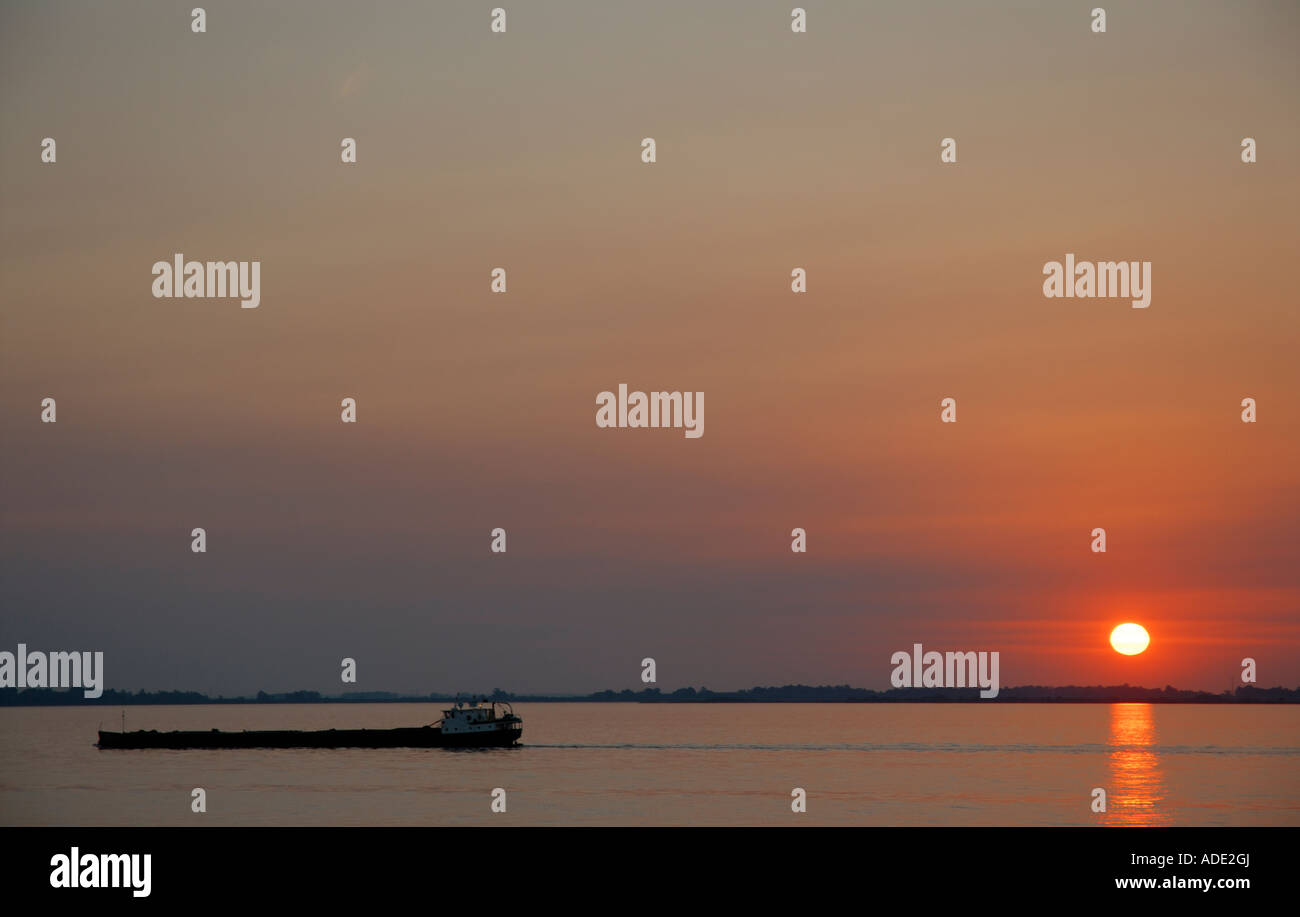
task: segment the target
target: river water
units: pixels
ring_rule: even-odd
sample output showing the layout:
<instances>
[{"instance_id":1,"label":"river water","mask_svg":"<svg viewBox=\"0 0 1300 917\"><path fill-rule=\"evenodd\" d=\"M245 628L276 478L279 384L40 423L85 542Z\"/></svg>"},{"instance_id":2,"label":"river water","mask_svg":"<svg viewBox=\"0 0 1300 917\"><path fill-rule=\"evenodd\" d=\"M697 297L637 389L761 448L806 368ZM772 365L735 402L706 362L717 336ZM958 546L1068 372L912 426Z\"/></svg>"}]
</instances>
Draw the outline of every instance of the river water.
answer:
<instances>
[{"instance_id":1,"label":"river water","mask_svg":"<svg viewBox=\"0 0 1300 917\"><path fill-rule=\"evenodd\" d=\"M0 710L0 821L7 825L811 825L1300 825L1300 706L1096 704L715 704L553 703L516 706L524 720L523 747L480 751L371 750L98 751L96 728L120 729L120 707L7 708ZM426 724L441 715L437 704L321 704L126 707L127 729L287 729L380 728ZM206 813L191 812L192 789L206 790ZM1107 793L1107 812L1093 813L1093 791L1100 786ZM795 787L806 791L806 813L790 809ZM505 813L490 811L495 788L505 789Z\"/></svg>"}]
</instances>

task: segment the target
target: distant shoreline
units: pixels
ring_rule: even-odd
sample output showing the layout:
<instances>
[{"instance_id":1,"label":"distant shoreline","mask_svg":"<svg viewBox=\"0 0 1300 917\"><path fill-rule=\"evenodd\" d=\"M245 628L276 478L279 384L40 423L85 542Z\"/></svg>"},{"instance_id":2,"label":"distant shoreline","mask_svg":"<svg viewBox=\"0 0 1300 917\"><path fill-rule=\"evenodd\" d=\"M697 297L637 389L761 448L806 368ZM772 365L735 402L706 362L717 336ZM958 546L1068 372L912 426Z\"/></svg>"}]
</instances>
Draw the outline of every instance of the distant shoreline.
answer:
<instances>
[{"instance_id":1,"label":"distant shoreline","mask_svg":"<svg viewBox=\"0 0 1300 917\"><path fill-rule=\"evenodd\" d=\"M0 688L0 707L83 706L157 706L273 704L443 703L461 700L479 700L515 703L852 703L1032 703L1287 704L1300 703L1300 689L1277 687L1264 689L1246 685L1220 694L1171 688L1153 689L1131 686L1054 687L1034 686L1002 688L996 698L979 698L979 689L907 688L878 691L841 686L788 685L723 692L689 688L663 693L657 689L605 691L584 695L511 694L498 689L490 694L449 694L436 692L421 696L384 692L351 692L334 696L308 691L228 697L181 691L134 692L107 690L98 698L85 698L81 689Z\"/></svg>"}]
</instances>

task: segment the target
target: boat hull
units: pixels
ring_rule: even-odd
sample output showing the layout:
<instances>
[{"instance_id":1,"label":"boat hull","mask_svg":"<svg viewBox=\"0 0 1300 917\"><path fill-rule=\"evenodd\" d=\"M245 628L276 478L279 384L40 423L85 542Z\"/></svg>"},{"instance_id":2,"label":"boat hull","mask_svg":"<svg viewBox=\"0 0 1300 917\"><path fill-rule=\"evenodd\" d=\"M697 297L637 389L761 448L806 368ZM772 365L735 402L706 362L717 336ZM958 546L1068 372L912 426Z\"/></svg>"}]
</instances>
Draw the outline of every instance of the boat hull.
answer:
<instances>
[{"instance_id":1,"label":"boat hull","mask_svg":"<svg viewBox=\"0 0 1300 917\"><path fill-rule=\"evenodd\" d=\"M219 731L173 731L99 732L98 748L103 749L229 749L254 748L463 748L509 747L518 743L522 730L521 726L499 729L444 735L439 726L374 730L270 731L223 732Z\"/></svg>"}]
</instances>

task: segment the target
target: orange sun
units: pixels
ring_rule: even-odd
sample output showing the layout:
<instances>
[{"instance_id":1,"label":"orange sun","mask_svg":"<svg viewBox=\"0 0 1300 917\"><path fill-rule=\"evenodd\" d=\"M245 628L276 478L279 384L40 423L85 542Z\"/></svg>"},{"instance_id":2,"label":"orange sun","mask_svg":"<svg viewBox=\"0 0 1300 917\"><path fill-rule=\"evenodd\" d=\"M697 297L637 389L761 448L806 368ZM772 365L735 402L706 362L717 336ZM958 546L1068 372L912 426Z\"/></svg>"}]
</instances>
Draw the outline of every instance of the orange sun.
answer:
<instances>
[{"instance_id":1,"label":"orange sun","mask_svg":"<svg viewBox=\"0 0 1300 917\"><path fill-rule=\"evenodd\" d=\"M1130 656L1137 655L1145 651L1149 645L1150 637L1145 628L1135 623L1124 623L1115 627L1110 634L1110 642L1113 648L1119 653Z\"/></svg>"}]
</instances>

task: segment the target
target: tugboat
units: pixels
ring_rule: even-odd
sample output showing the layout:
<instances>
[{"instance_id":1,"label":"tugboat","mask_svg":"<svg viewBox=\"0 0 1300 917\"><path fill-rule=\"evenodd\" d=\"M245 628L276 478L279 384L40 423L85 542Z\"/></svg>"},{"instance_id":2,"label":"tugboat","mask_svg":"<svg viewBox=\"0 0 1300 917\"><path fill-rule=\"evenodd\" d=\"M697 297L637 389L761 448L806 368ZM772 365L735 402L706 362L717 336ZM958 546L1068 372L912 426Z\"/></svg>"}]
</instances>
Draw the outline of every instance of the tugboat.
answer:
<instances>
[{"instance_id":1,"label":"tugboat","mask_svg":"<svg viewBox=\"0 0 1300 917\"><path fill-rule=\"evenodd\" d=\"M517 744L522 732L522 719L514 713L509 702L483 702L474 703L458 702L451 708L443 711L443 718L435 723L431 728L440 729L442 747L486 747L509 746ZM497 715L497 707L502 707L502 715Z\"/></svg>"},{"instance_id":2,"label":"tugboat","mask_svg":"<svg viewBox=\"0 0 1300 917\"><path fill-rule=\"evenodd\" d=\"M508 747L517 745L522 733L522 720L507 702L458 701L453 707L445 710L441 719L427 726L376 730L270 731L223 732L216 730L159 732L155 730L128 732L98 732L99 749L175 749L276 748L430 748L436 747L465 748Z\"/></svg>"}]
</instances>

